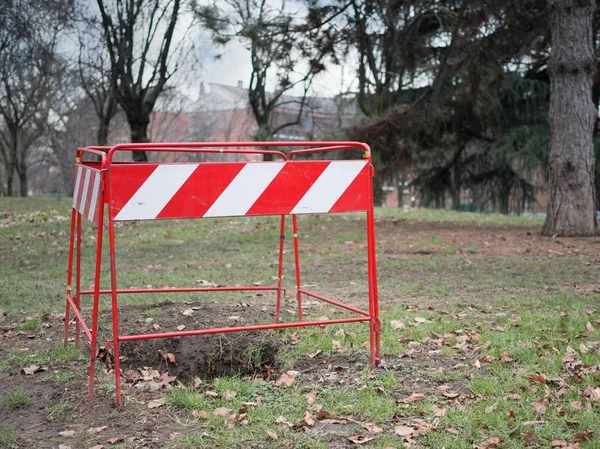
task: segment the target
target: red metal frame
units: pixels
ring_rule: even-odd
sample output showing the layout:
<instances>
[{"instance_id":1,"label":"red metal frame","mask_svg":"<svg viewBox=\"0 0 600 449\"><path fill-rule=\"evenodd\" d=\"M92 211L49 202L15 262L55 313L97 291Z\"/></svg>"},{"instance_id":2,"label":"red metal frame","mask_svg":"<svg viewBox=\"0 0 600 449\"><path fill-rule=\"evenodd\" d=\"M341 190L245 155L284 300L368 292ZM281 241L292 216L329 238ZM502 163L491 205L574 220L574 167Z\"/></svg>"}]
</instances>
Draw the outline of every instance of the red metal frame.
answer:
<instances>
[{"instance_id":1,"label":"red metal frame","mask_svg":"<svg viewBox=\"0 0 600 449\"><path fill-rule=\"evenodd\" d=\"M104 205L109 203L112 195L110 177L111 166L128 164L123 162L113 162L114 153L125 151L250 154L277 156L284 161L291 161L298 155L356 149L362 150L362 155L371 167L371 177L375 175L371 162L371 154L368 145L358 142L238 142L212 143L169 143L121 144L110 148L94 147L78 148L75 163L85 165L101 171L97 234L94 285L92 290L81 290L81 284L82 214L73 207L71 216L65 318L64 344L68 344L70 313L72 309L75 317L75 342L79 347L81 329L90 341L89 390L89 400L93 400L94 378L98 325L99 295L111 294L113 338L106 343L113 346L116 399L117 406L121 401L119 348L121 342L150 339L178 337L242 331L250 331L359 322L369 322L370 364L372 369L381 362L379 308L377 286L374 209L373 204L373 189L371 181L368 191L370 206L366 212L367 252L368 259L369 307L368 312L304 289L301 284L300 257L297 215L292 214L292 222L298 316L298 321L281 323L281 296L285 291L283 284L283 254L285 238L285 215L281 215L277 280L277 286L263 286L125 289L117 289L114 214L109 206L107 220L109 239L110 289L100 289L100 280L104 215ZM275 323L256 325L134 335L119 335L118 294L196 292L205 291L276 291ZM351 318L303 321L302 299L303 295L334 305L359 315ZM90 330L81 314L81 296L92 295L92 322ZM272 147L304 147L290 152L289 158L281 151L263 149ZM85 154L100 157L100 162L83 162ZM72 290L74 258L76 259L75 274L75 295Z\"/></svg>"}]
</instances>

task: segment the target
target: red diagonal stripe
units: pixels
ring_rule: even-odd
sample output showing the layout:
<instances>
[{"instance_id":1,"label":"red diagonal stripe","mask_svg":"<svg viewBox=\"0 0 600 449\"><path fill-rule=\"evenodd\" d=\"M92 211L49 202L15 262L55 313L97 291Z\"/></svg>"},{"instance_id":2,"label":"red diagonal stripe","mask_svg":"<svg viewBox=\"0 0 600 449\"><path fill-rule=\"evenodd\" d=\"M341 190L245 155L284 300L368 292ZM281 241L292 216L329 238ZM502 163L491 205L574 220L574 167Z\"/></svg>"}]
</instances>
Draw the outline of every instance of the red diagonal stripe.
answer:
<instances>
[{"instance_id":1,"label":"red diagonal stripe","mask_svg":"<svg viewBox=\"0 0 600 449\"><path fill-rule=\"evenodd\" d=\"M125 165L112 165L109 169L109 190L110 205L112 212L112 217L116 216L118 213L132 197L158 166L158 164L129 164Z\"/></svg>"},{"instance_id":2,"label":"red diagonal stripe","mask_svg":"<svg viewBox=\"0 0 600 449\"><path fill-rule=\"evenodd\" d=\"M246 164L244 163L201 163L162 210L156 218L202 217L206 212L219 197Z\"/></svg>"},{"instance_id":3,"label":"red diagonal stripe","mask_svg":"<svg viewBox=\"0 0 600 449\"><path fill-rule=\"evenodd\" d=\"M287 214L292 211L297 204L327 167L331 163L328 161L293 161L287 163L248 211L246 215Z\"/></svg>"},{"instance_id":4,"label":"red diagonal stripe","mask_svg":"<svg viewBox=\"0 0 600 449\"><path fill-rule=\"evenodd\" d=\"M353 181L332 207L329 212L331 213L340 212L350 212L365 211L369 210L372 199L369 196L369 185L371 181L370 172L370 165L366 164Z\"/></svg>"}]
</instances>

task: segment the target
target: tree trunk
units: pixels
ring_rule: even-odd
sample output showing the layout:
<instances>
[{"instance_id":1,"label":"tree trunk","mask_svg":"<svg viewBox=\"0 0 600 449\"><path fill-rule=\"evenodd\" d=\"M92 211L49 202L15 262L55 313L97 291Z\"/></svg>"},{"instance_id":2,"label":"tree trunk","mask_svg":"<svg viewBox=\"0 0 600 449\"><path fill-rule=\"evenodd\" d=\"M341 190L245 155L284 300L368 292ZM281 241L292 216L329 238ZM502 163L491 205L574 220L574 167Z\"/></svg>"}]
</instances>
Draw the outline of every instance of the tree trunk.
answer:
<instances>
[{"instance_id":1,"label":"tree trunk","mask_svg":"<svg viewBox=\"0 0 600 449\"><path fill-rule=\"evenodd\" d=\"M14 194L13 186L14 174L14 167L7 165L6 168L7 176L6 174L7 182L7 187L6 192L7 196L12 197Z\"/></svg>"},{"instance_id":2,"label":"tree trunk","mask_svg":"<svg viewBox=\"0 0 600 449\"><path fill-rule=\"evenodd\" d=\"M592 33L592 20L595 4L594 0L551 0L551 26L552 45L551 56L548 64L551 84L550 112L549 116L551 132L549 163L549 199L546 218L542 231L542 235L581 236L592 236L597 234L595 186L595 159L593 141L593 130L597 115L592 99L592 87L595 71L595 58Z\"/></svg>"},{"instance_id":3,"label":"tree trunk","mask_svg":"<svg viewBox=\"0 0 600 449\"><path fill-rule=\"evenodd\" d=\"M21 168L18 172L19 179L20 183L20 196L23 197L27 197L28 195L28 184L27 167L25 166L21 166Z\"/></svg>"},{"instance_id":4,"label":"tree trunk","mask_svg":"<svg viewBox=\"0 0 600 449\"><path fill-rule=\"evenodd\" d=\"M109 129L109 123L105 123L105 122L104 118L99 121L99 125L97 133L97 145L100 146L105 146L107 145Z\"/></svg>"},{"instance_id":5,"label":"tree trunk","mask_svg":"<svg viewBox=\"0 0 600 449\"><path fill-rule=\"evenodd\" d=\"M131 143L149 143L150 141L147 134L147 130L149 123L149 117L147 121L134 122L130 122L131 138ZM134 161L139 162L147 162L148 160L147 153L143 151L134 151L132 153Z\"/></svg>"}]
</instances>

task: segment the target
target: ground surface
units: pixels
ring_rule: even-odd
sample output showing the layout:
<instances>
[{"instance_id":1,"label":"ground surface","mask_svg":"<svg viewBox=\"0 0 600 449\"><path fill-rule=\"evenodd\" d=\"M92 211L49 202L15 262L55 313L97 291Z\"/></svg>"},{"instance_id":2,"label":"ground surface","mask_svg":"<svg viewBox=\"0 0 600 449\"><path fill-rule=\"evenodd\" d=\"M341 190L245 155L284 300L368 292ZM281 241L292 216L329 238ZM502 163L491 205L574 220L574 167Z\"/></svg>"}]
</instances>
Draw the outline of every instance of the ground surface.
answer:
<instances>
[{"instance_id":1,"label":"ground surface","mask_svg":"<svg viewBox=\"0 0 600 449\"><path fill-rule=\"evenodd\" d=\"M541 222L522 218L426 211L408 212L387 210L377 211L378 264L383 325L383 365L369 373L366 325L360 324L263 333L233 334L131 343L122 345L125 406L115 410L111 356L102 351L96 367L95 401L87 403L87 373L89 345L84 337L79 351L73 342L65 349L62 344L69 205L68 199L0 199L0 447L33 448L287 448L406 447L449 448L600 447L600 239L548 239L537 235ZM277 259L278 221L274 218L159 222L122 225L117 228L119 287L258 284L273 285ZM275 311L273 293L200 294L123 295L119 298L121 330L123 334L271 322ZM303 286L366 308L366 270L364 222L358 215L303 217L300 221ZM284 306L284 319L295 319L294 270L289 239L284 278L288 292ZM95 238L92 228L84 223L83 287L90 287ZM307 299L304 304L308 318L349 316L325 304ZM108 298L102 298L101 345L111 336L111 317ZM107 288L108 258L103 258L103 285ZM90 317L89 297L84 299L83 314Z\"/></svg>"}]
</instances>

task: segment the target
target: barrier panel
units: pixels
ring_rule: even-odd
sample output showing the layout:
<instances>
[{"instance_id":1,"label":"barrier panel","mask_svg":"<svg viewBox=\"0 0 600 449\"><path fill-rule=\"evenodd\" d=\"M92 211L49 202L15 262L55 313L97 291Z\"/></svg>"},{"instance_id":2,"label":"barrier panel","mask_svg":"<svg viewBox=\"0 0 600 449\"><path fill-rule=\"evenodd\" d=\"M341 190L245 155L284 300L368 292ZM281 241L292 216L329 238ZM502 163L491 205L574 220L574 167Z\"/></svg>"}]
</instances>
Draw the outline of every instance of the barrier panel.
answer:
<instances>
[{"instance_id":1,"label":"barrier panel","mask_svg":"<svg viewBox=\"0 0 600 449\"><path fill-rule=\"evenodd\" d=\"M370 365L373 369L381 360L380 341L380 325L377 282L372 179L374 175L369 146L358 142L229 142L225 143L199 143L123 144L108 148L94 147L78 148L76 155L67 276L64 345L68 344L70 314L72 310L75 321L75 341L78 346L82 329L90 342L89 399L93 399L95 363L97 352L99 295L111 295L112 339L107 342L113 349L116 398L117 406L121 401L119 348L121 342L234 332L360 322L369 322ZM280 215L280 227L277 284L273 286L239 286L121 289L117 288L117 274L114 224L121 221L249 216ZM118 298L121 294L234 291L275 291L275 323L121 336L119 329ZM333 213L340 212L366 212L366 228L368 275L368 311L308 290L302 286L297 215ZM279 160L255 162L146 163L113 161L115 154L123 151L140 151L166 153L210 153L268 155ZM282 280L285 221L290 214L292 222L298 320L293 322L280 322L282 294L284 290ZM91 290L81 289L82 216L97 227L94 282ZM339 307L355 314L350 318L303 320L302 297L310 297ZM362 152L362 160L295 160L299 155L358 149ZM110 269L110 289L100 289L103 232L105 210L107 215ZM81 313L81 296L92 295L92 322L89 328ZM302 147L291 151L289 158L282 152L271 148ZM84 161L90 156L101 161Z\"/></svg>"}]
</instances>

